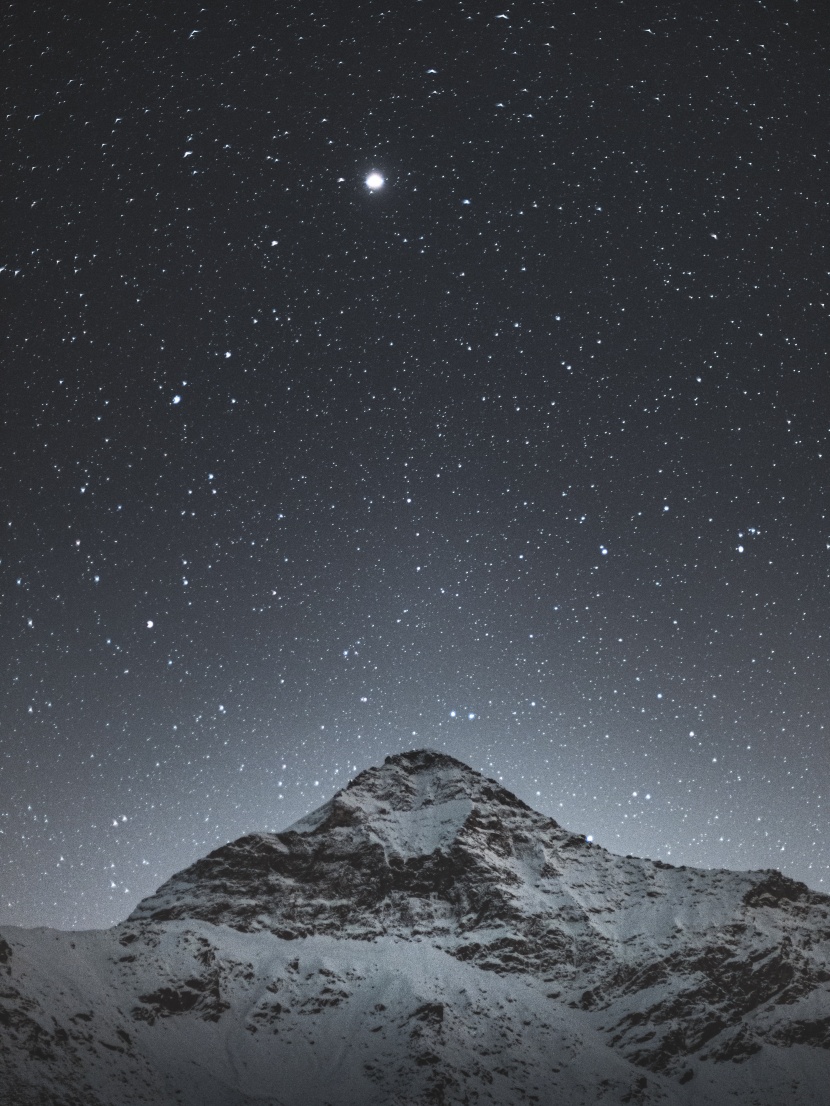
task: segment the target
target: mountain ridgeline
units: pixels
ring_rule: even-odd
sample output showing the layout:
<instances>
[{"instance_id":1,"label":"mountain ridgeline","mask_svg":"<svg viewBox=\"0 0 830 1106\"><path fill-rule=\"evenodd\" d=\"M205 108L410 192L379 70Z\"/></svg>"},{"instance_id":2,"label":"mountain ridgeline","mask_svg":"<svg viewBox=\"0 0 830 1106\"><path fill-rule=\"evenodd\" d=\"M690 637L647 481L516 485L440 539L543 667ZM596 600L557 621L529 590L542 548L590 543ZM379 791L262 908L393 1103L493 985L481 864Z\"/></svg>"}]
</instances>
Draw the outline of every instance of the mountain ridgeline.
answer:
<instances>
[{"instance_id":1,"label":"mountain ridgeline","mask_svg":"<svg viewBox=\"0 0 830 1106\"><path fill-rule=\"evenodd\" d=\"M753 872L692 869L612 854L528 807L503 787L443 753L420 750L389 757L382 766L364 771L322 807L279 834L250 834L211 853L176 875L112 930L80 933L5 928L0 936L0 1100L25 1106L404 1106L417 1103L514 1104L662 1103L695 1106L826 1106L830 1084L830 899L772 870Z\"/></svg>"}]
</instances>

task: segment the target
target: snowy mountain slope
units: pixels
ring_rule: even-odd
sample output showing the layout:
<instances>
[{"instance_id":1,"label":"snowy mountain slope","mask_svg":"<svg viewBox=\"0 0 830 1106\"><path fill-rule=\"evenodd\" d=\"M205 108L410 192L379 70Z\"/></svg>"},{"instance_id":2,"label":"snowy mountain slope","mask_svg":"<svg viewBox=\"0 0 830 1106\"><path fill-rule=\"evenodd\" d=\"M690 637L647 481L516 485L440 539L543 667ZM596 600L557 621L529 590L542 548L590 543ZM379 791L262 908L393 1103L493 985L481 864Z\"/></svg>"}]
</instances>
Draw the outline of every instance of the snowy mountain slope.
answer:
<instances>
[{"instance_id":1,"label":"snowy mountain slope","mask_svg":"<svg viewBox=\"0 0 830 1106\"><path fill-rule=\"evenodd\" d=\"M444 754L416 750L363 773L328 803L281 834L252 835L227 845L175 876L111 931L86 933L5 929L0 951L0 1101L92 1106L297 1104L538 1103L796 1104L826 1106L830 1084L830 900L774 872L695 871L611 854L562 829L496 784Z\"/></svg>"}]
</instances>

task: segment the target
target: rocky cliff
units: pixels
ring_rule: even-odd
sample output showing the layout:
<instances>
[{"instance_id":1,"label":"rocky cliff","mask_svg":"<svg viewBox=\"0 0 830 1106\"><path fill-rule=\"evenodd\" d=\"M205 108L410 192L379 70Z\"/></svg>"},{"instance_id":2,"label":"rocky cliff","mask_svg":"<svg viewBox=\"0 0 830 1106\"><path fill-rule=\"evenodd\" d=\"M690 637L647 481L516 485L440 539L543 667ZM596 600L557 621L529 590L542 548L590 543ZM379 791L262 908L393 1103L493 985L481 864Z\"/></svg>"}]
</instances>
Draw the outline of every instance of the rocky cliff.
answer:
<instances>
[{"instance_id":1,"label":"rocky cliff","mask_svg":"<svg viewBox=\"0 0 830 1106\"><path fill-rule=\"evenodd\" d=\"M398 755L361 774L318 810L279 834L252 834L221 848L172 878L113 930L80 934L6 928L0 944L0 1097L19 1104L246 1106L436 1103L655 1103L826 1106L830 1075L830 899L771 870L747 873L688 869L610 853L529 808L505 789L445 754L423 750Z\"/></svg>"}]
</instances>

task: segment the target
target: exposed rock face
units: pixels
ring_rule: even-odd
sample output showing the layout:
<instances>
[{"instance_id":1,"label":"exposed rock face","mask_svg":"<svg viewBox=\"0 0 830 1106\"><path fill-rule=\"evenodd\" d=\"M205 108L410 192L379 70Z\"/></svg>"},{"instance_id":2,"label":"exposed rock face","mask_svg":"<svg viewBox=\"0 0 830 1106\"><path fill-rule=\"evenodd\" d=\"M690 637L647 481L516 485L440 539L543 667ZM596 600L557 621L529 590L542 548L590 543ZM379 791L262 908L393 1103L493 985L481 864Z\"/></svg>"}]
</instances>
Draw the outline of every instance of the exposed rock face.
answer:
<instances>
[{"instance_id":1,"label":"exposed rock face","mask_svg":"<svg viewBox=\"0 0 830 1106\"><path fill-rule=\"evenodd\" d=\"M173 878L108 933L74 934L9 929L0 943L0 1018L8 1062L0 1081L20 1103L174 1103L234 1106L251 1103L563 1103L826 1104L830 1075L830 899L775 872L697 871L608 853L534 811L506 790L449 756L425 750L398 755L363 773L318 810L280 834L254 834L222 847Z\"/></svg>"}]
</instances>

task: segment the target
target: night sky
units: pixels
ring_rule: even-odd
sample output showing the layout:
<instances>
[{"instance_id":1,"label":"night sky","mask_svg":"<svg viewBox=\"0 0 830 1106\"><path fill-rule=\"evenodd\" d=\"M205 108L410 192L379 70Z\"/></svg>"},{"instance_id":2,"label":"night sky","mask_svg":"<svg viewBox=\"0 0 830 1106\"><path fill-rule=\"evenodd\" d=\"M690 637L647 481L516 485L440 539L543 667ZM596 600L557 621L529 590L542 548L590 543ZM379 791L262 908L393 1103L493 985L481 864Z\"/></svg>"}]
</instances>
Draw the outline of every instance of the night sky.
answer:
<instances>
[{"instance_id":1,"label":"night sky","mask_svg":"<svg viewBox=\"0 0 830 1106\"><path fill-rule=\"evenodd\" d=\"M536 808L613 850L701 866L776 867L818 889L830 889L830 588L830 403L827 398L830 31L825 5L787 0L482 4L422 2L31 4L17 0L2 21L4 104L0 513L0 922L70 928L111 925L181 866L243 832L280 829L327 798L358 771L406 748L437 747L496 777Z\"/></svg>"}]
</instances>

